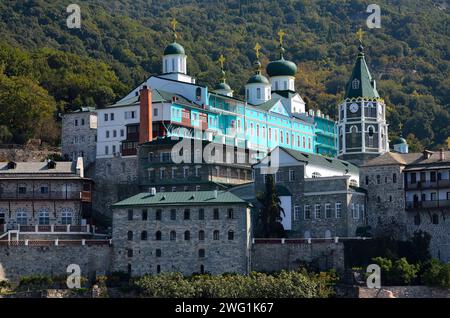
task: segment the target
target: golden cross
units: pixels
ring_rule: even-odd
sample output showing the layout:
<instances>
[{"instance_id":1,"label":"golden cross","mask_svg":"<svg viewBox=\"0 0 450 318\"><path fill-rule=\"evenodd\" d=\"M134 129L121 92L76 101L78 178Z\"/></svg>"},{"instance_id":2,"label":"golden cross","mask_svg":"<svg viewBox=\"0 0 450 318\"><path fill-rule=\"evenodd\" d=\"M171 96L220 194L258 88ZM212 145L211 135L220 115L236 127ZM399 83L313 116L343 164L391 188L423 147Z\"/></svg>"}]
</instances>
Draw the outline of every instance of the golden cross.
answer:
<instances>
[{"instance_id":1,"label":"golden cross","mask_svg":"<svg viewBox=\"0 0 450 318\"><path fill-rule=\"evenodd\" d=\"M283 43L283 37L287 34L282 30L281 30L277 33L279 37L279 42L281 46Z\"/></svg>"},{"instance_id":2,"label":"golden cross","mask_svg":"<svg viewBox=\"0 0 450 318\"><path fill-rule=\"evenodd\" d=\"M356 33L356 35L359 41L362 43L363 38L365 33L360 27L359 29Z\"/></svg>"},{"instance_id":3,"label":"golden cross","mask_svg":"<svg viewBox=\"0 0 450 318\"><path fill-rule=\"evenodd\" d=\"M176 30L176 27L178 23L176 19L174 17L172 21L171 20L172 29L175 33Z\"/></svg>"},{"instance_id":4,"label":"golden cross","mask_svg":"<svg viewBox=\"0 0 450 318\"><path fill-rule=\"evenodd\" d=\"M254 51L255 49L257 59L259 59L260 51L261 47L259 43L256 43L255 48L254 46Z\"/></svg>"},{"instance_id":5,"label":"golden cross","mask_svg":"<svg viewBox=\"0 0 450 318\"><path fill-rule=\"evenodd\" d=\"M218 60L220 64L222 69L224 68L225 56L224 58L223 54L221 54Z\"/></svg>"}]
</instances>

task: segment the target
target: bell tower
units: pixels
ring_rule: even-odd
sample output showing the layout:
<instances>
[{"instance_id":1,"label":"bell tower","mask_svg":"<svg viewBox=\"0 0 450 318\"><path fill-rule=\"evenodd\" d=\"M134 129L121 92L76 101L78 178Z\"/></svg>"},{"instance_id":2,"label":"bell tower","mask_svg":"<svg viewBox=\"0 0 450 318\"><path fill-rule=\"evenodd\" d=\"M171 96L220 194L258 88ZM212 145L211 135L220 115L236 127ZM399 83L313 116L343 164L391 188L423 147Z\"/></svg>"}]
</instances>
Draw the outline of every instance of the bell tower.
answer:
<instances>
[{"instance_id":1,"label":"bell tower","mask_svg":"<svg viewBox=\"0 0 450 318\"><path fill-rule=\"evenodd\" d=\"M364 32L360 29L357 33L360 42L359 51L351 76L347 83L344 99L338 107L339 119L337 124L338 144L338 158L349 161L357 165L361 165L365 162L384 153L389 151L388 136L388 126L386 122L386 107L384 101L379 95L376 86L376 82L371 75L365 60L364 49L362 45L362 39Z\"/></svg>"}]
</instances>

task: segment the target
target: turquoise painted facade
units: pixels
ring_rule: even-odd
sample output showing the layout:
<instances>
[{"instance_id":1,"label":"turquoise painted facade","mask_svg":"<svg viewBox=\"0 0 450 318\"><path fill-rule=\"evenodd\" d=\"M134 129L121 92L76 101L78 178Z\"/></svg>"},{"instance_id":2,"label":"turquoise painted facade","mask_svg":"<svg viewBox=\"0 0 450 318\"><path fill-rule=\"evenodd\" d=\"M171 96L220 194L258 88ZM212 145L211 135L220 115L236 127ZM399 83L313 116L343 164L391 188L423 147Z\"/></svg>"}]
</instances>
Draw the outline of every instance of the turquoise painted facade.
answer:
<instances>
[{"instance_id":1,"label":"turquoise painted facade","mask_svg":"<svg viewBox=\"0 0 450 318\"><path fill-rule=\"evenodd\" d=\"M337 137L335 127L335 122L331 119L319 114L314 116L315 128L315 132L316 138L315 143L316 147L315 152L322 155L332 157L336 157L337 153L336 144L337 146Z\"/></svg>"}]
</instances>

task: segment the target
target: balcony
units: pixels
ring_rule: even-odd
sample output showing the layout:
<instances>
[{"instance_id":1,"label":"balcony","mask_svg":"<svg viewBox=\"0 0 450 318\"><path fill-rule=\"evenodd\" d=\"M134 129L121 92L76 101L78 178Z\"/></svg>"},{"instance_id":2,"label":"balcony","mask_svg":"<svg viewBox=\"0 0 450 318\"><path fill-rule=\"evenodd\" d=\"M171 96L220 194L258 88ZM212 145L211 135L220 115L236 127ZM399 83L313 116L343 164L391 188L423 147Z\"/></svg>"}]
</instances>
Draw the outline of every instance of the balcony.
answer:
<instances>
[{"instance_id":1,"label":"balcony","mask_svg":"<svg viewBox=\"0 0 450 318\"><path fill-rule=\"evenodd\" d=\"M450 208L450 200L435 200L431 201L412 201L406 202L406 208L407 210L428 209L429 209Z\"/></svg>"},{"instance_id":2,"label":"balcony","mask_svg":"<svg viewBox=\"0 0 450 318\"><path fill-rule=\"evenodd\" d=\"M432 181L434 182L428 181L419 181L416 183L407 183L406 186L406 190L424 190L429 189L446 188L450 188L450 180L441 180L437 181Z\"/></svg>"},{"instance_id":3,"label":"balcony","mask_svg":"<svg viewBox=\"0 0 450 318\"><path fill-rule=\"evenodd\" d=\"M9 191L0 193L0 200L79 200L83 200L83 197L87 199L88 194L91 195L91 191L51 191L48 193L32 192L20 193L17 191ZM86 202L91 202L89 201L83 201Z\"/></svg>"}]
</instances>

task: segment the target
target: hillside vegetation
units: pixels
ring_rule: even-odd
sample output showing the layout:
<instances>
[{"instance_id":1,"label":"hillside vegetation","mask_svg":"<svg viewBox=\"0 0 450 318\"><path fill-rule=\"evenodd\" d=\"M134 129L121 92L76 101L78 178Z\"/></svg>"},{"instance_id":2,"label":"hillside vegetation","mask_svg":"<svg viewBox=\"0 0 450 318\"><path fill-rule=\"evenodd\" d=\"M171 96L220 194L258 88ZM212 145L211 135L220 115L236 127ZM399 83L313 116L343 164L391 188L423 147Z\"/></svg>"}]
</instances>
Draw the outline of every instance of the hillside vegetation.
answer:
<instances>
[{"instance_id":1,"label":"hillside vegetation","mask_svg":"<svg viewBox=\"0 0 450 318\"><path fill-rule=\"evenodd\" d=\"M288 0L280 1L258 0L167 0L163 1L135 0L108 1L104 0L77 1L81 5L82 29L68 29L66 25L66 8L72 1L56 0L0 1L0 138L5 142L24 142L33 135L54 144L58 141L57 113L83 106L103 106L116 100L151 74L160 73L163 48L173 40L169 22L174 16L179 22L178 29L179 41L185 48L188 55L188 72L197 77L198 82L212 86L219 78L218 57L222 52L225 56L229 83L239 96L244 94L243 87L252 72L251 63L256 58L252 49L257 41L262 45L262 64L278 57L276 35L279 29L286 30L285 44L285 57L298 63L297 89L305 99L308 108L319 108L334 117L357 53L356 29L363 27L366 32L364 43L368 63L373 75L378 81L378 89L388 106L391 139L399 135L401 127L413 150L441 147L450 133L450 14L443 1L419 0L389 0L377 1L382 11L381 29L367 29L365 25L367 2L358 0Z\"/></svg>"}]
</instances>

